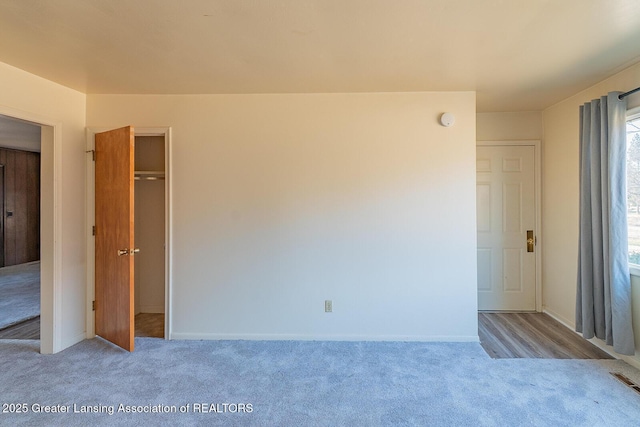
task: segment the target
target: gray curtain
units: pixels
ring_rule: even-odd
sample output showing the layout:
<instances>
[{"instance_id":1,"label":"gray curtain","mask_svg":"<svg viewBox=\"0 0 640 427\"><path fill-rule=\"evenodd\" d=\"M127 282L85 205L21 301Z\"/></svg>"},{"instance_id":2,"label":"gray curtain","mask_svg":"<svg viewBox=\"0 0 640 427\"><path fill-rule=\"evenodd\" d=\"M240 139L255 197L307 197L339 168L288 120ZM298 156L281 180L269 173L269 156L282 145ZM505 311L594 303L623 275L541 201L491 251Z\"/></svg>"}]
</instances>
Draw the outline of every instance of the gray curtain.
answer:
<instances>
[{"instance_id":1,"label":"gray curtain","mask_svg":"<svg viewBox=\"0 0 640 427\"><path fill-rule=\"evenodd\" d=\"M618 100L619 92L614 92L580 106L580 222L576 320L576 330L586 338L599 337L621 354L633 355L635 350L632 326L630 277L628 267L626 175L626 100Z\"/></svg>"}]
</instances>

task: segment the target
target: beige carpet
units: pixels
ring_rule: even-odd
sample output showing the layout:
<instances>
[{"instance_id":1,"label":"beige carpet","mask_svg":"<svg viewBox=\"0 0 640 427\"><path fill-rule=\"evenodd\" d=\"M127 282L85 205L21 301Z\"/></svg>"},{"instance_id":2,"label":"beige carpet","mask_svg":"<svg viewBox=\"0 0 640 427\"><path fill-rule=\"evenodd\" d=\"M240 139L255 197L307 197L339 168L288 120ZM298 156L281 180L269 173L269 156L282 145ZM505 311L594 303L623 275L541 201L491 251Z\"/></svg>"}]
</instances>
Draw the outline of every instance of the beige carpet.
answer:
<instances>
[{"instance_id":1,"label":"beige carpet","mask_svg":"<svg viewBox=\"0 0 640 427\"><path fill-rule=\"evenodd\" d=\"M0 329L23 321L34 317L40 315L40 262L36 261L30 263L0 268Z\"/></svg>"}]
</instances>

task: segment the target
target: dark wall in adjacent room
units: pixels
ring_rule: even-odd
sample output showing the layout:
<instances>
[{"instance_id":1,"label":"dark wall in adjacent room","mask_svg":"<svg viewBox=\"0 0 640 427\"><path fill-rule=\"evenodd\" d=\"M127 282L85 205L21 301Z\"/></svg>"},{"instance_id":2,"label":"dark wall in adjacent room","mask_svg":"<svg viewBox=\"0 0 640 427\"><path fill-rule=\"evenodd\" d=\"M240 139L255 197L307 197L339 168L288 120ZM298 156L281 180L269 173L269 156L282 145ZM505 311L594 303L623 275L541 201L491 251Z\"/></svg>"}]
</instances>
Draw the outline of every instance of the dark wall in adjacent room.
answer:
<instances>
[{"instance_id":1,"label":"dark wall in adjacent room","mask_svg":"<svg viewBox=\"0 0 640 427\"><path fill-rule=\"evenodd\" d=\"M0 241L4 241L0 246L0 266L7 266L40 260L40 153L0 148L0 214Z\"/></svg>"}]
</instances>

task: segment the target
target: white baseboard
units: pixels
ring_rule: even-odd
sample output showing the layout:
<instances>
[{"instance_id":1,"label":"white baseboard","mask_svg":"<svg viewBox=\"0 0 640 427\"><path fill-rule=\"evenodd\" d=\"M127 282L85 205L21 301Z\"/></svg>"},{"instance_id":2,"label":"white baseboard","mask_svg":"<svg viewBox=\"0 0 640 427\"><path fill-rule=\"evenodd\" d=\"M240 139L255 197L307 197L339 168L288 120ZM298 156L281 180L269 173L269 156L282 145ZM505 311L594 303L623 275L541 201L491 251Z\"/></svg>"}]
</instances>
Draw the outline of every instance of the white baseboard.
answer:
<instances>
[{"instance_id":1,"label":"white baseboard","mask_svg":"<svg viewBox=\"0 0 640 427\"><path fill-rule=\"evenodd\" d=\"M597 338L594 338L587 340L614 358L624 361L635 368L640 370L640 355L630 356L618 354L609 346L603 341ZM575 331L575 323L569 321L551 310L544 308L543 312L562 324L576 334L582 337L582 336L579 332Z\"/></svg>"},{"instance_id":2,"label":"white baseboard","mask_svg":"<svg viewBox=\"0 0 640 427\"><path fill-rule=\"evenodd\" d=\"M542 312L548 315L554 319L555 320L561 323L566 327L570 329L575 332L575 323L571 320L568 319L549 309L545 307L544 306Z\"/></svg>"},{"instance_id":3,"label":"white baseboard","mask_svg":"<svg viewBox=\"0 0 640 427\"><path fill-rule=\"evenodd\" d=\"M356 341L417 342L479 342L479 338L477 335L467 336L416 336L386 335L382 336L376 335L309 335L287 334L227 334L205 333L192 333L172 332L170 339L175 340L250 340L263 341L267 340L278 341L291 341L295 340L300 341L348 341L352 342Z\"/></svg>"}]
</instances>

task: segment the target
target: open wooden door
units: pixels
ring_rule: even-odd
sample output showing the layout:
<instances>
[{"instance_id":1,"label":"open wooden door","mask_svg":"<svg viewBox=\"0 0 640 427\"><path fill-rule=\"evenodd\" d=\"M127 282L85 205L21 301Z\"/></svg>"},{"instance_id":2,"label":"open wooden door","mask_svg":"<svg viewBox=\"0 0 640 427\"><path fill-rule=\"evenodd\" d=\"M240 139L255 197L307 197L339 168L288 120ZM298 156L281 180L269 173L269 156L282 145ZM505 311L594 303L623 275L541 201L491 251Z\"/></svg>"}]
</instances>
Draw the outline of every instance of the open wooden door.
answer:
<instances>
[{"instance_id":1,"label":"open wooden door","mask_svg":"<svg viewBox=\"0 0 640 427\"><path fill-rule=\"evenodd\" d=\"M134 350L134 243L134 129L130 127L95 134L95 310L95 330L97 335L129 351Z\"/></svg>"}]
</instances>

